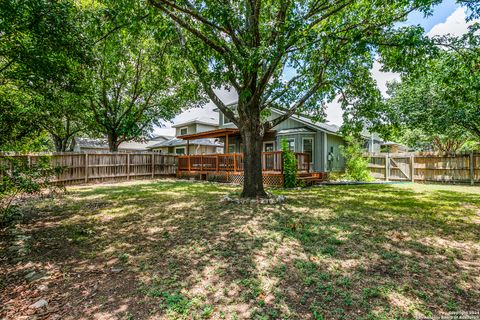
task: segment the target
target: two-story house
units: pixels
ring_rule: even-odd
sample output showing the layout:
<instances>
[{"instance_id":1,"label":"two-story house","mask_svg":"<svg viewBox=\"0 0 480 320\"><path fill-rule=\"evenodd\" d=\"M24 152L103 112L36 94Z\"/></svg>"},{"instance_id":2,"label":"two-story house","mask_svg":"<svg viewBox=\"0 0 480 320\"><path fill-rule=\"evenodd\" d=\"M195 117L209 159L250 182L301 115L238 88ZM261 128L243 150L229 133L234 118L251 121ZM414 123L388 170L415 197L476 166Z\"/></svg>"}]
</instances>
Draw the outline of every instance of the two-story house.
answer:
<instances>
[{"instance_id":1,"label":"two-story house","mask_svg":"<svg viewBox=\"0 0 480 320\"><path fill-rule=\"evenodd\" d=\"M341 152L341 147L345 142L341 135L337 126L315 121L306 116L295 115L276 126L266 133L263 140L262 161L263 180L265 184L276 185L283 185L283 165L281 147L281 141L285 140L291 150L295 152L300 179L323 179L324 173L344 170L345 160ZM178 165L177 176L182 177L191 177L210 180L241 183L243 179L243 149L241 136L237 127L217 109L219 113L218 125L216 129L189 134L187 130L180 132L177 138L191 143L200 139L215 139L223 144L224 148L222 154L207 153L199 155L192 152L178 158ZM363 134L365 141L364 146L367 151L379 151L381 141L378 137L368 134ZM272 109L269 118L274 119L282 114L282 110ZM228 106L235 109L235 103Z\"/></svg>"},{"instance_id":2,"label":"two-story house","mask_svg":"<svg viewBox=\"0 0 480 320\"><path fill-rule=\"evenodd\" d=\"M191 134L195 134L219 129L218 118L210 117L199 117L191 120L173 125L171 126L176 130L175 137L152 145L147 148L151 151L168 154L186 155L187 154L193 155L210 154L215 154L223 151L223 145L219 139L212 139L204 138L188 141L176 137Z\"/></svg>"}]
</instances>

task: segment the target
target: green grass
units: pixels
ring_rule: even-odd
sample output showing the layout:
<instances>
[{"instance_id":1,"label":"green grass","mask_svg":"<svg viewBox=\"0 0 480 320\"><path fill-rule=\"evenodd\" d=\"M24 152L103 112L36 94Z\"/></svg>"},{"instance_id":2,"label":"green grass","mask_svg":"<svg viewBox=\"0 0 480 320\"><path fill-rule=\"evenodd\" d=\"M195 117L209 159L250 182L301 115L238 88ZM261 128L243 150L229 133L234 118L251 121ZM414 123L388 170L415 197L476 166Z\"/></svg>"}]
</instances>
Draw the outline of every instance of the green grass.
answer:
<instances>
[{"instance_id":1,"label":"green grass","mask_svg":"<svg viewBox=\"0 0 480 320\"><path fill-rule=\"evenodd\" d=\"M30 256L15 266L12 261L4 271L12 276L2 286L2 291L11 290L20 281L12 275L32 265L39 269L49 268L55 274L48 286L63 305L70 303L77 315L92 316L100 314L115 318L222 319L411 319L420 316L438 315L442 312L478 310L480 298L480 188L407 184L397 185L334 186L285 191L274 189L273 193L287 195L286 205L240 205L219 203L222 195L239 191L238 187L218 184L171 181L159 181L70 188L68 194L58 199L34 201L24 204L24 209L33 214L21 227L25 233L32 236ZM113 266L123 269L118 275L107 272ZM8 315L12 317L23 315L20 311ZM12 294L10 298L21 299L21 295ZM96 294L84 296L94 288Z\"/></svg>"}]
</instances>

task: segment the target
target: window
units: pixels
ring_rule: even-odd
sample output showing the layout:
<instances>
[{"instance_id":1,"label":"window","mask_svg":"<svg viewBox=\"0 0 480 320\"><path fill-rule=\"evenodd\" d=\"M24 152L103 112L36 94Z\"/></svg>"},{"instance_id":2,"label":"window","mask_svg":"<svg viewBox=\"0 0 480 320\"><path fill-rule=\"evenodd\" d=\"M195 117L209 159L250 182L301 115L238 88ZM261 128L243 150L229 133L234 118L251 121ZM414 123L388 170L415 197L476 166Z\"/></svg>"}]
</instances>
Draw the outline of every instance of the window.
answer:
<instances>
[{"instance_id":1,"label":"window","mask_svg":"<svg viewBox=\"0 0 480 320\"><path fill-rule=\"evenodd\" d=\"M288 145L288 149L292 151L295 151L295 140L293 139L286 139Z\"/></svg>"},{"instance_id":2,"label":"window","mask_svg":"<svg viewBox=\"0 0 480 320\"><path fill-rule=\"evenodd\" d=\"M175 154L182 155L186 154L185 153L185 148L183 147L181 148L176 148L175 150Z\"/></svg>"},{"instance_id":3,"label":"window","mask_svg":"<svg viewBox=\"0 0 480 320\"><path fill-rule=\"evenodd\" d=\"M224 119L223 124L229 124L233 123L231 121L227 116L223 115L223 121Z\"/></svg>"},{"instance_id":4,"label":"window","mask_svg":"<svg viewBox=\"0 0 480 320\"><path fill-rule=\"evenodd\" d=\"M230 110L232 110L235 115L239 114L238 113L237 110L237 106L238 105L235 104L227 106ZM232 124L232 122L226 115L222 113L223 120L223 124Z\"/></svg>"},{"instance_id":5,"label":"window","mask_svg":"<svg viewBox=\"0 0 480 320\"><path fill-rule=\"evenodd\" d=\"M274 142L264 142L264 152L270 152L274 151Z\"/></svg>"},{"instance_id":6,"label":"window","mask_svg":"<svg viewBox=\"0 0 480 320\"><path fill-rule=\"evenodd\" d=\"M184 135L188 134L188 127L182 127L184 128L180 128L180 135Z\"/></svg>"},{"instance_id":7,"label":"window","mask_svg":"<svg viewBox=\"0 0 480 320\"><path fill-rule=\"evenodd\" d=\"M303 153L307 153L309 156L310 163L313 163L313 138L304 138L303 141L303 146L302 151Z\"/></svg>"}]
</instances>

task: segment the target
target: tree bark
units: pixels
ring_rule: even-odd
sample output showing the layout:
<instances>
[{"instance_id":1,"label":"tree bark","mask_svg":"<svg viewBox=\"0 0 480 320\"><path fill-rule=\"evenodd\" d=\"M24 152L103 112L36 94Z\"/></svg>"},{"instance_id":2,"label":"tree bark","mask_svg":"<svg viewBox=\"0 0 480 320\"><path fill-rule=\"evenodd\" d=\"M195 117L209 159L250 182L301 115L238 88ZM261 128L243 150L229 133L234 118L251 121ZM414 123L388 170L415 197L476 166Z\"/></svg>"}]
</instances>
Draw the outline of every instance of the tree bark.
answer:
<instances>
[{"instance_id":1,"label":"tree bark","mask_svg":"<svg viewBox=\"0 0 480 320\"><path fill-rule=\"evenodd\" d=\"M52 135L52 138L54 142L56 152L65 152L67 148L67 139L54 135Z\"/></svg>"},{"instance_id":2,"label":"tree bark","mask_svg":"<svg viewBox=\"0 0 480 320\"><path fill-rule=\"evenodd\" d=\"M266 198L268 196L264 189L262 175L262 168L261 159L262 145L264 133L260 129L260 120L256 121L252 121L240 130L243 143L244 167L244 179L243 190L240 197L249 198Z\"/></svg>"},{"instance_id":3,"label":"tree bark","mask_svg":"<svg viewBox=\"0 0 480 320\"><path fill-rule=\"evenodd\" d=\"M119 143L118 141L118 137L115 133L111 133L107 135L108 140L109 150L112 152L117 152L118 150Z\"/></svg>"}]
</instances>

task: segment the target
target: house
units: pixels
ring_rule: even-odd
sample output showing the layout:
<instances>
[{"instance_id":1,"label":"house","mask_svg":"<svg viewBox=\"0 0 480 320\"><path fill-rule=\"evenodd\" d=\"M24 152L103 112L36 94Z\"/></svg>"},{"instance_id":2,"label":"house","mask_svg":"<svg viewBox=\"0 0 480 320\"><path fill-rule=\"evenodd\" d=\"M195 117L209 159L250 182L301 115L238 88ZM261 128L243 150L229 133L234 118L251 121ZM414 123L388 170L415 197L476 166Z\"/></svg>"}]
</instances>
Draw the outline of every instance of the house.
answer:
<instances>
[{"instance_id":1,"label":"house","mask_svg":"<svg viewBox=\"0 0 480 320\"><path fill-rule=\"evenodd\" d=\"M148 147L157 144L167 141L174 138L170 136L161 135L155 137L138 141L130 141L121 143L118 148L118 152L145 152L149 151ZM73 151L78 152L88 152L92 153L99 152L108 152L109 148L107 139L85 138L75 138Z\"/></svg>"},{"instance_id":2,"label":"house","mask_svg":"<svg viewBox=\"0 0 480 320\"><path fill-rule=\"evenodd\" d=\"M408 152L408 147L402 144L396 142L390 141L385 141L387 142L382 142L380 145L380 150L375 151L378 152L380 152L381 151L389 153L397 153Z\"/></svg>"},{"instance_id":3,"label":"house","mask_svg":"<svg viewBox=\"0 0 480 320\"><path fill-rule=\"evenodd\" d=\"M183 155L188 154L192 155L199 154L214 154L223 152L223 144L217 139L209 139L205 138L188 141L174 137L170 139L151 145L147 148L151 151L168 154L172 154ZM212 117L198 117L186 122L177 123L171 127L176 129L176 132L175 136L180 136L190 134L195 134L219 129L218 118Z\"/></svg>"},{"instance_id":4,"label":"house","mask_svg":"<svg viewBox=\"0 0 480 320\"><path fill-rule=\"evenodd\" d=\"M344 170L345 162L341 152L341 146L345 144L337 126L312 120L309 116L294 115L273 128L264 137L262 151L262 167L264 174L264 180L268 182L265 176L278 176L283 172L281 156L281 141L285 140L291 150L295 152L297 159L298 169L301 174L310 174L314 172L328 172ZM179 138L188 141L199 139L217 139L224 144L225 154L208 157L199 157L191 156L179 157L179 171L181 175L187 172L193 174L219 172L226 172L230 175L243 175L242 140L239 131L234 124L217 109L219 116L217 129L190 134L181 132ZM365 141L364 147L370 151L379 150L381 141L377 136L369 134L363 134ZM268 119L273 119L281 115L283 111L276 109L272 109ZM234 109L235 103L228 106Z\"/></svg>"}]
</instances>

